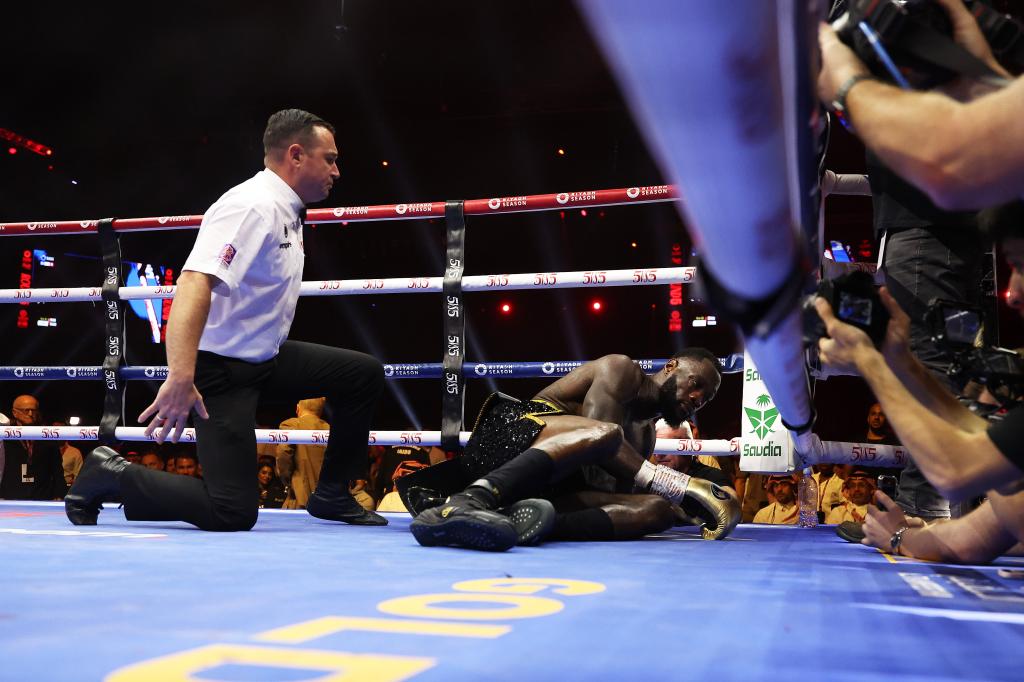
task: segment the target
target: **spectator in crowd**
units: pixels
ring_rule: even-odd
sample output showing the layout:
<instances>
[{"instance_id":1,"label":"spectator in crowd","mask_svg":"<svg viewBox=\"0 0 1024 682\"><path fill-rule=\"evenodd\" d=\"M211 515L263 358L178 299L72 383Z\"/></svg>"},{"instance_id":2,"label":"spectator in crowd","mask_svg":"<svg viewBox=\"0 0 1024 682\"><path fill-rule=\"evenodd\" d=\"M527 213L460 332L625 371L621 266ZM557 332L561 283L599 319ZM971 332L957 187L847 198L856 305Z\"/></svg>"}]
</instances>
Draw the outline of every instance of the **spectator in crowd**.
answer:
<instances>
[{"instance_id":1,"label":"spectator in crowd","mask_svg":"<svg viewBox=\"0 0 1024 682\"><path fill-rule=\"evenodd\" d=\"M741 498L741 517L743 523L752 523L754 516L761 510L773 501L768 499L768 494L766 489L767 477L763 474L738 471L735 479L737 495Z\"/></svg>"},{"instance_id":2,"label":"spectator in crowd","mask_svg":"<svg viewBox=\"0 0 1024 682\"><path fill-rule=\"evenodd\" d=\"M174 452L169 452L166 457L164 461L164 471L168 473L176 473L176 458Z\"/></svg>"},{"instance_id":3,"label":"spectator in crowd","mask_svg":"<svg viewBox=\"0 0 1024 682\"><path fill-rule=\"evenodd\" d=\"M369 481L365 479L349 480L349 492L353 497L363 508L371 511L375 509L377 505L374 499L369 492Z\"/></svg>"},{"instance_id":4,"label":"spectator in crowd","mask_svg":"<svg viewBox=\"0 0 1024 682\"><path fill-rule=\"evenodd\" d=\"M407 510L395 486L395 482L401 477L425 468L444 459L444 453L438 448L414 445L387 446L381 455L378 466L375 493L379 501L377 511L399 512Z\"/></svg>"},{"instance_id":5,"label":"spectator in crowd","mask_svg":"<svg viewBox=\"0 0 1024 682\"><path fill-rule=\"evenodd\" d=\"M73 483L78 474L81 469L83 462L83 458L81 450L71 445L69 441L65 440L60 442L59 448L61 456L65 482L69 486ZM57 421L51 424L56 427L67 427L66 423Z\"/></svg>"},{"instance_id":6,"label":"spectator in crowd","mask_svg":"<svg viewBox=\"0 0 1024 682\"><path fill-rule=\"evenodd\" d=\"M61 455L57 443L43 440L5 440L3 474L0 480L0 498L18 500L59 500L65 496L67 489ZM40 408L37 399L30 395L19 395L13 402L13 426L36 426L40 424Z\"/></svg>"},{"instance_id":7,"label":"spectator in crowd","mask_svg":"<svg viewBox=\"0 0 1024 682\"><path fill-rule=\"evenodd\" d=\"M861 523L866 519L868 505L870 504L876 489L876 480L868 471L856 468L843 483L842 489L845 500L842 504L832 509L826 517L826 524L838 524L848 521Z\"/></svg>"},{"instance_id":8,"label":"spectator in crowd","mask_svg":"<svg viewBox=\"0 0 1024 682\"><path fill-rule=\"evenodd\" d=\"M865 438L865 442L871 444L900 445L899 442L889 426L888 422L880 404L876 402L869 407L867 418L867 430Z\"/></svg>"},{"instance_id":9,"label":"spectator in crowd","mask_svg":"<svg viewBox=\"0 0 1024 682\"><path fill-rule=\"evenodd\" d=\"M317 445L282 443L276 446L277 470L282 480L290 482L290 496L285 508L305 508L310 494L315 490L321 473L326 447ZM322 417L326 399L321 397L301 400L295 405L296 416L285 420L280 425L281 430L327 430L331 427Z\"/></svg>"},{"instance_id":10,"label":"spectator in crowd","mask_svg":"<svg viewBox=\"0 0 1024 682\"><path fill-rule=\"evenodd\" d=\"M129 446L122 456L130 463L135 464L141 464L142 456L142 452L135 447Z\"/></svg>"},{"instance_id":11,"label":"spectator in crowd","mask_svg":"<svg viewBox=\"0 0 1024 682\"><path fill-rule=\"evenodd\" d=\"M814 466L812 476L817 484L819 503L819 516L826 516L834 508L840 506L844 503L843 490L844 480L840 475L841 469L833 464L819 464Z\"/></svg>"},{"instance_id":12,"label":"spectator in crowd","mask_svg":"<svg viewBox=\"0 0 1024 682\"><path fill-rule=\"evenodd\" d=\"M420 469L424 469L432 464L431 453L431 448L427 446L411 445L386 446L381 457L373 495L378 500L383 500L387 494L395 490L394 481L402 476Z\"/></svg>"},{"instance_id":13,"label":"spectator in crowd","mask_svg":"<svg viewBox=\"0 0 1024 682\"><path fill-rule=\"evenodd\" d=\"M155 470L163 470L165 465L157 452L153 450L146 450L142 456L140 463L147 468Z\"/></svg>"},{"instance_id":14,"label":"spectator in crowd","mask_svg":"<svg viewBox=\"0 0 1024 682\"><path fill-rule=\"evenodd\" d=\"M772 524L776 525L783 524L791 525L798 523L798 506L796 496L796 482L794 476L788 475L772 475L767 480L766 489L770 496L774 497L774 502L761 509L754 517L753 522L761 524Z\"/></svg>"},{"instance_id":15,"label":"spectator in crowd","mask_svg":"<svg viewBox=\"0 0 1024 682\"><path fill-rule=\"evenodd\" d=\"M179 451L175 457L175 473L196 478L201 478L198 469L198 459L195 453L190 451Z\"/></svg>"},{"instance_id":16,"label":"spectator in crowd","mask_svg":"<svg viewBox=\"0 0 1024 682\"><path fill-rule=\"evenodd\" d=\"M281 508L286 498L285 489L274 469L269 463L259 465L257 477L259 489L259 508Z\"/></svg>"}]
</instances>

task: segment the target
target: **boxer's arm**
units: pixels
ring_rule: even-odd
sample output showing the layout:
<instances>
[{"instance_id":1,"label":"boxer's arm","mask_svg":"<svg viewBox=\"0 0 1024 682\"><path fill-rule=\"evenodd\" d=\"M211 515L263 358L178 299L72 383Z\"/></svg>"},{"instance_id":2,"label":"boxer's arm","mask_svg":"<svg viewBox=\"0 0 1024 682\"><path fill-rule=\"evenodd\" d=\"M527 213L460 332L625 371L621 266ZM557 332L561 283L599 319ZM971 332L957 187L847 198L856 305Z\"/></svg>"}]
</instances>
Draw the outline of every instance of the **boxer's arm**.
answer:
<instances>
[{"instance_id":1,"label":"boxer's arm","mask_svg":"<svg viewBox=\"0 0 1024 682\"><path fill-rule=\"evenodd\" d=\"M593 377L582 403L581 416L600 421L612 423L624 428L627 413L626 404L636 396L644 377L642 372L631 359L623 355L610 355L595 361Z\"/></svg>"}]
</instances>

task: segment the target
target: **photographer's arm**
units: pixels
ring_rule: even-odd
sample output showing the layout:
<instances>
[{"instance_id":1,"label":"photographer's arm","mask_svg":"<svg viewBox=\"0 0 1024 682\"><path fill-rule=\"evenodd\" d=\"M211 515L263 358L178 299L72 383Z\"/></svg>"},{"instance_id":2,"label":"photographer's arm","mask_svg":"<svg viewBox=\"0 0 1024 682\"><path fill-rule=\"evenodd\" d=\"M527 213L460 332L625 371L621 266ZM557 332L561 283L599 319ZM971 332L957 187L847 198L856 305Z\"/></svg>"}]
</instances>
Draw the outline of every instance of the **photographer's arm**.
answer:
<instances>
[{"instance_id":1,"label":"photographer's arm","mask_svg":"<svg viewBox=\"0 0 1024 682\"><path fill-rule=\"evenodd\" d=\"M882 511L870 506L864 528L866 538L864 542L887 552L892 552L890 542L893 534L902 527L909 526L903 533L898 549L899 554L918 559L966 564L978 564L987 563L1010 550L1017 542L1015 535L1007 528L999 513L991 503L987 502L963 517L946 522L940 522L924 525L917 520L908 520L898 506L882 493L875 493L887 510Z\"/></svg>"},{"instance_id":2,"label":"photographer's arm","mask_svg":"<svg viewBox=\"0 0 1024 682\"><path fill-rule=\"evenodd\" d=\"M985 431L975 432L965 430L933 413L914 397L891 370L881 355L872 348L870 353L862 353L856 361L857 370L868 382L897 435L925 476L939 492L952 501L958 501L1004 485L1009 481L1018 479L1024 474L998 450Z\"/></svg>"},{"instance_id":3,"label":"photographer's arm","mask_svg":"<svg viewBox=\"0 0 1024 682\"><path fill-rule=\"evenodd\" d=\"M1016 112L1024 100L1024 81L1018 79L1003 89L964 105L938 93L908 92L877 81L862 81L849 90L846 100L847 113L864 142L895 171L927 192L937 204L946 208L978 208L1018 198L1024 177L1024 159L1019 152L1024 146L1024 122L1019 121ZM851 76L868 73L867 68L827 25L822 25L819 32L822 66L818 87L821 100L828 105L835 99L837 91ZM995 60L974 19L958 1L939 0L953 21L955 41L1008 80L1011 76Z\"/></svg>"},{"instance_id":4,"label":"photographer's arm","mask_svg":"<svg viewBox=\"0 0 1024 682\"><path fill-rule=\"evenodd\" d=\"M989 423L962 405L911 352L909 347L910 329L910 319L886 288L879 289L879 297L890 315L882 351L889 366L909 392L929 410L943 419L968 432L974 433L986 431Z\"/></svg>"},{"instance_id":5,"label":"photographer's arm","mask_svg":"<svg viewBox=\"0 0 1024 682\"><path fill-rule=\"evenodd\" d=\"M1016 113L1024 104L1024 79L1018 79L1006 88L964 105L936 93L907 92L879 82L866 81L851 89L846 107L864 143L897 173L925 191L936 204L947 209L981 208L1018 198L1024 184L1024 123Z\"/></svg>"},{"instance_id":6,"label":"photographer's arm","mask_svg":"<svg viewBox=\"0 0 1024 682\"><path fill-rule=\"evenodd\" d=\"M826 364L855 369L869 384L897 435L925 476L943 495L954 501L1017 481L1024 474L998 450L986 432L964 429L955 422L931 411L914 396L893 372L880 352L875 349L869 337L861 330L841 322L835 317L827 302L819 298L815 303L818 313L825 322L829 337L819 340L819 355Z\"/></svg>"}]
</instances>

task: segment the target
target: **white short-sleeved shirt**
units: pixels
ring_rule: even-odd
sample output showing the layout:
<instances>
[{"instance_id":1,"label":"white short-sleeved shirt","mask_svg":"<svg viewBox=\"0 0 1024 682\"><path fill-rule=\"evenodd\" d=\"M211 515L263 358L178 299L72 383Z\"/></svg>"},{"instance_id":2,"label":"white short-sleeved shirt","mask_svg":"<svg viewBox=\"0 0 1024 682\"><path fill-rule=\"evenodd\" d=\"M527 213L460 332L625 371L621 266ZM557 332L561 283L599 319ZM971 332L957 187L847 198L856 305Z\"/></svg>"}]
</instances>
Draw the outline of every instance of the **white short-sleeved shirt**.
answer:
<instances>
[{"instance_id":1,"label":"white short-sleeved shirt","mask_svg":"<svg viewBox=\"0 0 1024 682\"><path fill-rule=\"evenodd\" d=\"M301 212L304 205L296 193L273 171L265 169L253 177L229 190L215 202L205 214L194 246L182 269L214 275L221 281L213 288L210 312L199 345L200 350L254 362L265 361L275 356L290 330L300 289L304 260Z\"/></svg>"}]
</instances>

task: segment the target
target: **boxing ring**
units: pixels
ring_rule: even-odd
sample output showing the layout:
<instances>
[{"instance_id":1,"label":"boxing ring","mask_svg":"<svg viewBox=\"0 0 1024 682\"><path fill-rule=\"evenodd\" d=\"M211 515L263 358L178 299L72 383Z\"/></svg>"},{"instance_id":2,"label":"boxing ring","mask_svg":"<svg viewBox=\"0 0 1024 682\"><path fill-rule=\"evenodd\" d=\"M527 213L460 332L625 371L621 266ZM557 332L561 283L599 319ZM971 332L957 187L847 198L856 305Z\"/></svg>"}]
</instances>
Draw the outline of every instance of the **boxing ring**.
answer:
<instances>
[{"instance_id":1,"label":"boxing ring","mask_svg":"<svg viewBox=\"0 0 1024 682\"><path fill-rule=\"evenodd\" d=\"M693 530L679 529L633 542L544 544L495 555L448 548L421 549L407 531L409 516L391 513L385 529L324 523L300 511L263 510L252 533L203 533L183 523L129 523L109 504L98 527L82 530L68 524L61 503L0 502L0 552L4 576L0 588L0 680L273 680L525 679L761 679L773 668L797 669L816 679L1018 679L1013 652L1024 643L1024 590L997 575L997 567L957 568L897 558L839 540L831 528L741 526L724 542L703 542ZM693 267L461 276L461 265L444 276L303 282L302 296L442 293L444 297L493 290L689 284L697 274ZM461 394L467 378L562 377L583 360L488 363L467 361L462 343L440 363L388 363L389 379L432 378ZM677 200L674 187L658 186L461 201L464 216ZM125 366L120 339L114 355L109 346L102 366L0 366L0 380L104 381L109 408L127 381L162 379L167 368ZM121 287L116 277L99 287L0 290L1 303L103 301L100 313L109 316L126 300L173 298L171 286ZM146 440L143 428L122 425L115 410L106 409L103 424L69 427L1 427L0 440ZM450 201L310 210L308 223L450 216ZM440 431L374 431L370 443L434 445L468 438L456 410ZM816 460L899 465L902 449L875 445L868 460L862 444L823 443ZM656 453L739 455L746 433L722 440L658 439ZM101 232L102 221L0 224L2 236ZM106 232L197 228L201 215L106 221ZM326 443L327 431L257 430L257 442ZM743 371L741 357L722 359L723 371ZM638 360L645 372L660 369L663 360ZM181 440L195 441L191 428Z\"/></svg>"}]
</instances>

